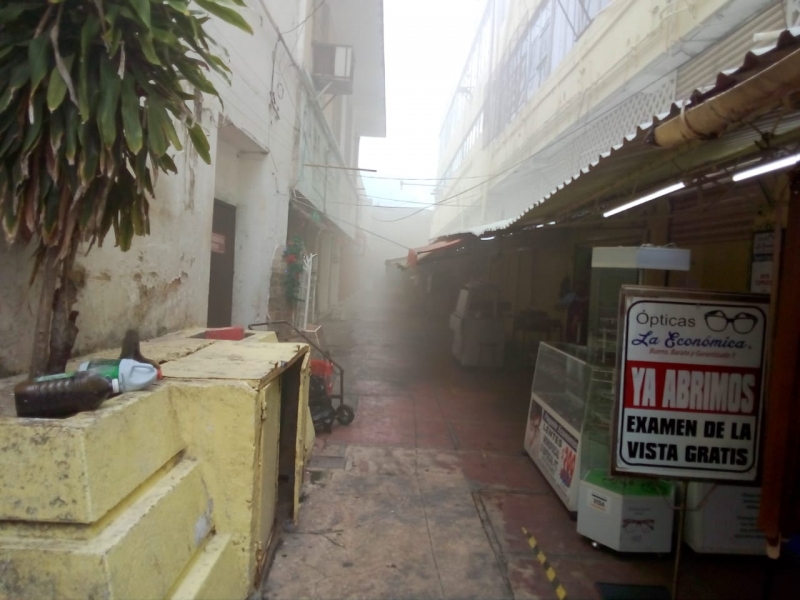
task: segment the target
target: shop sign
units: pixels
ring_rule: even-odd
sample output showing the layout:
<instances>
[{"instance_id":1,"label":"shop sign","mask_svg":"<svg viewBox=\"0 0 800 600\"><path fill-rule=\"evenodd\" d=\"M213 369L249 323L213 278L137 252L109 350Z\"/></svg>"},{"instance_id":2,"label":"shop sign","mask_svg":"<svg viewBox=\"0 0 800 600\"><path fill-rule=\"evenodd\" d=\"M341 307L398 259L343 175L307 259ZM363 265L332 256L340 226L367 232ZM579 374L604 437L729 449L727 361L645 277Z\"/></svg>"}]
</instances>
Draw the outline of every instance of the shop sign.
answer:
<instances>
[{"instance_id":1,"label":"shop sign","mask_svg":"<svg viewBox=\"0 0 800 600\"><path fill-rule=\"evenodd\" d=\"M212 231L211 244L211 252L214 253L224 254L226 249L226 237L224 234L214 233Z\"/></svg>"},{"instance_id":2,"label":"shop sign","mask_svg":"<svg viewBox=\"0 0 800 600\"><path fill-rule=\"evenodd\" d=\"M525 446L527 452L540 468L556 490L566 501L570 510L575 510L576 495L578 479L577 467L578 457L578 435L565 424L534 399L531 403L528 426L526 431Z\"/></svg>"},{"instance_id":3,"label":"shop sign","mask_svg":"<svg viewBox=\"0 0 800 600\"><path fill-rule=\"evenodd\" d=\"M754 234L753 241L753 248L751 266L751 282L750 291L756 293L770 294L772 287L773 264L774 242L775 234L772 232L762 232Z\"/></svg>"},{"instance_id":4,"label":"shop sign","mask_svg":"<svg viewBox=\"0 0 800 600\"><path fill-rule=\"evenodd\" d=\"M618 474L637 474L698 480L751 481L757 479L759 442L763 407L765 345L768 302L764 296L749 294L717 294L623 285L620 297L620 346L618 354L617 401L615 405L613 471Z\"/></svg>"}]
</instances>

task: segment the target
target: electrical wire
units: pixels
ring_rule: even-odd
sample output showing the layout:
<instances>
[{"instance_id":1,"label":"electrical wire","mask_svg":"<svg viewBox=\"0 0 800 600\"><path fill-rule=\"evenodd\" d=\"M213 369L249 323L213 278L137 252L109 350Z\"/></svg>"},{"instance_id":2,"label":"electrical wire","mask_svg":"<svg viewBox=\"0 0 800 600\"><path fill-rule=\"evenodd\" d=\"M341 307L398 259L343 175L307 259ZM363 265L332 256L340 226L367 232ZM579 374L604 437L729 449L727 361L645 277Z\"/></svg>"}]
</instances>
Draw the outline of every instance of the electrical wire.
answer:
<instances>
[{"instance_id":1,"label":"electrical wire","mask_svg":"<svg viewBox=\"0 0 800 600\"><path fill-rule=\"evenodd\" d=\"M332 221L342 223L356 228L364 232L394 244L406 250L410 250L411 248L388 238L358 225L330 215L326 213L325 216ZM294 195L293 199L306 207L314 210L315 212L320 210L309 201Z\"/></svg>"},{"instance_id":2,"label":"electrical wire","mask_svg":"<svg viewBox=\"0 0 800 600\"><path fill-rule=\"evenodd\" d=\"M322 7L326 0L321 0L320 2L308 16L294 27L286 31L280 32L281 35L286 35L295 31L301 27L310 19L315 15L318 10Z\"/></svg>"},{"instance_id":3,"label":"electrical wire","mask_svg":"<svg viewBox=\"0 0 800 600\"><path fill-rule=\"evenodd\" d=\"M604 117L634 96L645 89L672 75L672 71L663 75L653 82L649 83L622 100L611 106L591 119L579 124L576 128L564 134L559 140L562 142L577 134L584 132L586 127ZM481 186L496 178L500 177L522 165L535 157L542 150L540 149L535 152L525 157L521 160L498 172L493 175L487 177L485 181L480 182L473 186L434 203L430 206L435 206L443 204L449 200ZM397 219L392 222L397 222L412 217L415 213ZM543 127L547 126L546 122Z\"/></svg>"},{"instance_id":4,"label":"electrical wire","mask_svg":"<svg viewBox=\"0 0 800 600\"><path fill-rule=\"evenodd\" d=\"M407 200L398 198L394 198L379 196L368 194L360 194L359 197L366 199L373 199L384 200L415 205L421 205L427 207L433 207L433 202L426 202ZM466 208L474 206L474 204L448 204L448 206L455 207L464 207Z\"/></svg>"},{"instance_id":5,"label":"electrical wire","mask_svg":"<svg viewBox=\"0 0 800 600\"><path fill-rule=\"evenodd\" d=\"M476 179L490 177L487 175L476 175L461 177L424 178L394 177L385 176L363 175L362 178L376 179L380 180L403 181L444 181L466 179Z\"/></svg>"}]
</instances>

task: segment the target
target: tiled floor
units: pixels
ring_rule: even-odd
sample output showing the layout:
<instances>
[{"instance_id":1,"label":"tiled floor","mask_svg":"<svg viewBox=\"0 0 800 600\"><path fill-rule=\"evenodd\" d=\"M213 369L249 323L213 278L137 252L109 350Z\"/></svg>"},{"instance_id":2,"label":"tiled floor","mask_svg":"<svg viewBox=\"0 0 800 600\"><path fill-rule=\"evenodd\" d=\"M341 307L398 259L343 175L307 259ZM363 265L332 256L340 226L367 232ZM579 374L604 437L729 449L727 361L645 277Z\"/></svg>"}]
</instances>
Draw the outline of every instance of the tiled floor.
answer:
<instances>
[{"instance_id":1,"label":"tiled floor","mask_svg":"<svg viewBox=\"0 0 800 600\"><path fill-rule=\"evenodd\" d=\"M411 300L399 294L370 293L361 304L350 307L345 320L325 324L325 337L337 360L346 365L348 402L356 407L356 420L348 427L335 426L332 434L320 435L309 471L298 528L285 534L261 595L268 599L415 598L557 598L555 590L522 534L522 527L533 533L570 598L599 599L594 583L599 581L670 586L672 557L627 556L596 548L576 532L575 524L521 448L532 372L523 370L471 370L459 368L450 357L446 316L424 316ZM702 556L685 549L680 598L763 598L766 562L763 558ZM797 598L798 573L784 569L777 575L771 598Z\"/></svg>"}]
</instances>

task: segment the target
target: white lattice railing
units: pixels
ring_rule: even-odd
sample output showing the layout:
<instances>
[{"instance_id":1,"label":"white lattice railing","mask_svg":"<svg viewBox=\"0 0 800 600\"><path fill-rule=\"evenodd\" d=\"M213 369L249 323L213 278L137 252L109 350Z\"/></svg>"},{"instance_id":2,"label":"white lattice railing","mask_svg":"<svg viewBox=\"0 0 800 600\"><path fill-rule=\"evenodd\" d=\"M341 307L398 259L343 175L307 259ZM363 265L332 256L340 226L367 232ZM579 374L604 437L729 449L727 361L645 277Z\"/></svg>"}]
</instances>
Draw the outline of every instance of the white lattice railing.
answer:
<instances>
[{"instance_id":1,"label":"white lattice railing","mask_svg":"<svg viewBox=\"0 0 800 600\"><path fill-rule=\"evenodd\" d=\"M787 26L790 28L800 26L800 0L785 0L785 5Z\"/></svg>"}]
</instances>

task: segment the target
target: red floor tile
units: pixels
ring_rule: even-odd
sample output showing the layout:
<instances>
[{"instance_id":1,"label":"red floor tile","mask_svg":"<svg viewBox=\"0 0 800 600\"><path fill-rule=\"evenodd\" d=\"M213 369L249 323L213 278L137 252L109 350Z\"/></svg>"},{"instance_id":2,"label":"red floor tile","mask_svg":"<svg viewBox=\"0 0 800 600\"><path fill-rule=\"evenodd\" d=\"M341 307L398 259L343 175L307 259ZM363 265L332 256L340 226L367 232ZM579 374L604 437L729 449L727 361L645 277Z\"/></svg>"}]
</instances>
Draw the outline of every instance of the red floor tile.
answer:
<instances>
[{"instance_id":1,"label":"red floor tile","mask_svg":"<svg viewBox=\"0 0 800 600\"><path fill-rule=\"evenodd\" d=\"M348 384L348 391L362 395L393 395L402 394L406 391L402 386L390 382L369 380L358 380Z\"/></svg>"},{"instance_id":2,"label":"red floor tile","mask_svg":"<svg viewBox=\"0 0 800 600\"><path fill-rule=\"evenodd\" d=\"M514 456L492 455L472 451L468 452L460 451L459 455L460 463L465 474L470 480L487 487L523 491L532 493L549 494L551 488L528 458L523 456Z\"/></svg>"},{"instance_id":3,"label":"red floor tile","mask_svg":"<svg viewBox=\"0 0 800 600\"><path fill-rule=\"evenodd\" d=\"M414 403L414 413L417 421L438 420L444 420L445 417L436 400L428 398L415 398Z\"/></svg>"},{"instance_id":4,"label":"red floor tile","mask_svg":"<svg viewBox=\"0 0 800 600\"><path fill-rule=\"evenodd\" d=\"M523 526L536 539L541 549L548 555L566 555L602 558L607 558L607 555L593 548L590 542L577 533L576 522L572 520L560 500L553 493L541 494L512 494L488 492L481 495L491 522L502 546L509 552L522 552L529 548L527 540L522 531Z\"/></svg>"},{"instance_id":5,"label":"red floor tile","mask_svg":"<svg viewBox=\"0 0 800 600\"><path fill-rule=\"evenodd\" d=\"M332 434L322 434L330 443L349 443L379 445L392 445L412 447L415 445L415 427L413 418L397 417L377 417L366 415L360 415L357 411L355 421L349 426L341 426L335 425Z\"/></svg>"},{"instance_id":6,"label":"red floor tile","mask_svg":"<svg viewBox=\"0 0 800 600\"><path fill-rule=\"evenodd\" d=\"M499 453L517 456L522 454L526 422L514 423L505 423L489 422L485 421L466 422L454 421L452 425L460 450L478 450L486 452Z\"/></svg>"},{"instance_id":7,"label":"red floor tile","mask_svg":"<svg viewBox=\"0 0 800 600\"><path fill-rule=\"evenodd\" d=\"M416 446L419 448L440 448L454 450L455 446L453 442L447 422L443 420L421 420L418 418L416 424Z\"/></svg>"},{"instance_id":8,"label":"red floor tile","mask_svg":"<svg viewBox=\"0 0 800 600\"><path fill-rule=\"evenodd\" d=\"M382 395L378 396L360 396L358 404L358 415L364 418L375 418L393 417L414 420L414 402L410 396L389 396Z\"/></svg>"}]
</instances>

